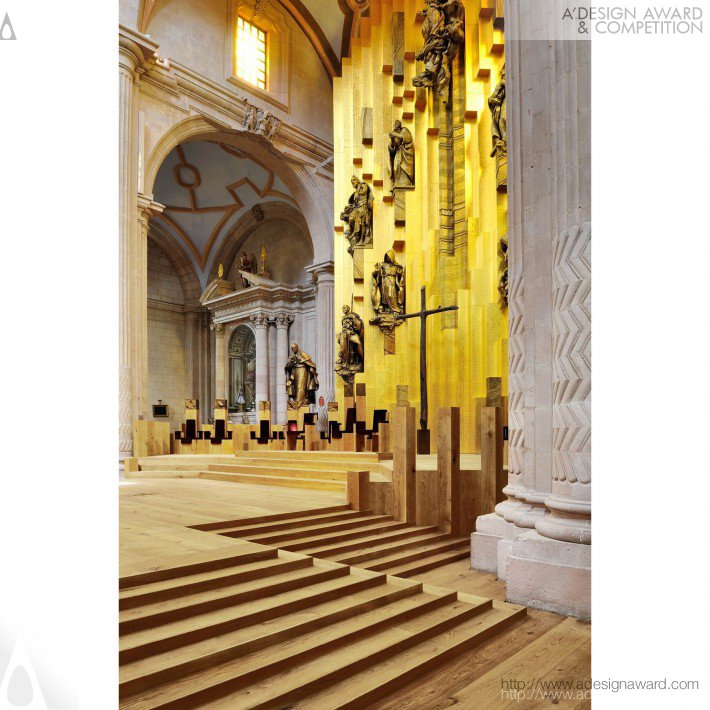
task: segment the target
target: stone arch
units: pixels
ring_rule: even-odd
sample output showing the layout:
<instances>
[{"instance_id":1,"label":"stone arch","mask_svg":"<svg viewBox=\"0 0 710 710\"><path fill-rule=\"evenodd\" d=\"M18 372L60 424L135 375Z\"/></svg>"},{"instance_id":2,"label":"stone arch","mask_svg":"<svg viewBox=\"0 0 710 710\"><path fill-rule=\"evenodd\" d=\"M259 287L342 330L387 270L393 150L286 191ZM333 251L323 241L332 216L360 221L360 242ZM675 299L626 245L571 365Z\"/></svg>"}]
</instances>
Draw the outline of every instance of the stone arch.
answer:
<instances>
[{"instance_id":1,"label":"stone arch","mask_svg":"<svg viewBox=\"0 0 710 710\"><path fill-rule=\"evenodd\" d=\"M313 248L315 263L332 261L334 253L332 218L331 208L312 171L306 166L292 162L277 148L266 140L244 131L218 126L201 116L192 116L172 126L157 142L146 162L144 185L146 194L151 194L159 168L173 148L186 141L204 140L224 143L240 150L278 176L289 189L300 207Z\"/></svg>"},{"instance_id":2,"label":"stone arch","mask_svg":"<svg viewBox=\"0 0 710 710\"><path fill-rule=\"evenodd\" d=\"M202 291L199 278L193 264L182 247L171 234L155 221L151 221L148 234L148 238L154 242L166 255L173 265L180 280L186 305L197 305Z\"/></svg>"},{"instance_id":3,"label":"stone arch","mask_svg":"<svg viewBox=\"0 0 710 710\"><path fill-rule=\"evenodd\" d=\"M296 224L308 235L308 230L306 220L298 209L285 202L268 202L260 204L264 216L263 220L258 221L252 211L247 212L240 220L231 227L225 235L219 248L213 258L207 281L209 282L217 277L218 266L221 262L226 268L234 261L243 245L256 230L271 221L286 219Z\"/></svg>"}]
</instances>

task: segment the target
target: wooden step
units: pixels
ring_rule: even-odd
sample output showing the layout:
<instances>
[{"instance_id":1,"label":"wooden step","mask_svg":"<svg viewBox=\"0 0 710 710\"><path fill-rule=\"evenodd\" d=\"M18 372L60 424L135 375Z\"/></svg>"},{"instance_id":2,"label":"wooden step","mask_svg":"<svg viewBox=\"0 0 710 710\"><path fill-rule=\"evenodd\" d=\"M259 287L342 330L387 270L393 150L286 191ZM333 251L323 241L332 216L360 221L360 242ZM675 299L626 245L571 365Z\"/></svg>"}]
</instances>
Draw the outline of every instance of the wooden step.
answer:
<instances>
[{"instance_id":1,"label":"wooden step","mask_svg":"<svg viewBox=\"0 0 710 710\"><path fill-rule=\"evenodd\" d=\"M370 460L345 459L341 460L335 459L324 459L316 456L294 458L289 456L289 452L280 452L282 456L265 457L257 456L237 456L236 460L228 463L240 465L271 465L276 467L295 468L306 468L310 470L325 470L346 472L350 470L367 470L386 473L389 469L385 467L376 459Z\"/></svg>"},{"instance_id":2,"label":"wooden step","mask_svg":"<svg viewBox=\"0 0 710 710\"><path fill-rule=\"evenodd\" d=\"M220 534L232 537L238 537L266 545L274 545L281 542L311 537L322 534L328 539L332 533L361 528L368 528L392 522L392 516L375 515L371 514L356 517L345 520L312 525L306 525L286 530L247 535L236 535L230 532Z\"/></svg>"},{"instance_id":3,"label":"wooden step","mask_svg":"<svg viewBox=\"0 0 710 710\"><path fill-rule=\"evenodd\" d=\"M326 481L308 478L290 478L277 476L211 472L202 470L198 473L200 479L216 480L230 482L269 486L286 487L339 492L345 492L347 483L336 481Z\"/></svg>"},{"instance_id":4,"label":"wooden step","mask_svg":"<svg viewBox=\"0 0 710 710\"><path fill-rule=\"evenodd\" d=\"M119 580L119 589L123 590L134 587L205 572L243 565L263 560L274 559L278 557L277 549L257 548L250 544L235 545L235 550L217 550L212 553L198 552L198 559L185 561L181 564L172 564L148 571L122 576Z\"/></svg>"},{"instance_id":5,"label":"wooden step","mask_svg":"<svg viewBox=\"0 0 710 710\"><path fill-rule=\"evenodd\" d=\"M123 664L190 644L195 642L299 611L334 599L338 599L357 592L384 584L387 579L387 575L352 568L350 575L233 607L212 612L161 626L122 636L119 640L119 661Z\"/></svg>"},{"instance_id":6,"label":"wooden step","mask_svg":"<svg viewBox=\"0 0 710 710\"><path fill-rule=\"evenodd\" d=\"M296 638L364 613L421 593L423 584L407 580L383 580L382 584L335 600L318 604L308 609L292 613L224 634L122 665L120 669L120 691L122 697L133 694L222 662L230 658L234 658Z\"/></svg>"},{"instance_id":7,"label":"wooden step","mask_svg":"<svg viewBox=\"0 0 710 710\"><path fill-rule=\"evenodd\" d=\"M273 597L284 592L309 587L318 583L349 575L348 566L321 567L312 565L304 569L283 573L267 578L266 582L259 580L233 585L219 589L196 593L119 612L119 634L123 635L142 630L149 629L252 601Z\"/></svg>"},{"instance_id":8,"label":"wooden step","mask_svg":"<svg viewBox=\"0 0 710 710\"><path fill-rule=\"evenodd\" d=\"M136 471L126 471L124 475L126 479L192 479L199 478L200 469L197 467L192 470L162 469L158 470L152 469Z\"/></svg>"},{"instance_id":9,"label":"wooden step","mask_svg":"<svg viewBox=\"0 0 710 710\"><path fill-rule=\"evenodd\" d=\"M294 710L358 710L375 707L375 703L401 687L505 630L526 616L525 608L494 601L492 609L442 634L415 646L400 654L376 664L348 678L317 692L290 706ZM235 709L239 707L258 708L257 703L242 706L232 705Z\"/></svg>"},{"instance_id":10,"label":"wooden step","mask_svg":"<svg viewBox=\"0 0 710 710\"><path fill-rule=\"evenodd\" d=\"M259 464L212 464L207 467L207 472L212 472L236 474L263 475L312 480L340 481L345 482L347 478L347 471L321 470L315 470L311 468L301 468L286 465L281 461L278 466L269 461L265 461Z\"/></svg>"},{"instance_id":11,"label":"wooden step","mask_svg":"<svg viewBox=\"0 0 710 710\"><path fill-rule=\"evenodd\" d=\"M353 564L359 566L367 566L367 562L387 554L393 554L427 545L450 540L452 536L448 533L431 533L426 535L420 535L405 539L400 542L389 542L385 544L375 545L369 544L354 550L333 556L332 552L328 554L316 554L309 550L304 550L303 554L314 554L314 556L331 557L334 561L346 564Z\"/></svg>"},{"instance_id":12,"label":"wooden step","mask_svg":"<svg viewBox=\"0 0 710 710\"><path fill-rule=\"evenodd\" d=\"M389 534L407 528L407 524L402 522L393 521L378 524L364 528L329 534L326 536L322 534L308 538L293 542L288 541L279 544L279 548L291 551L300 551L318 544L322 544L325 540L329 540L334 543L356 539L362 539L374 536L379 537L380 542L383 542ZM437 530L433 526L428 530Z\"/></svg>"},{"instance_id":13,"label":"wooden step","mask_svg":"<svg viewBox=\"0 0 710 710\"><path fill-rule=\"evenodd\" d=\"M338 522L373 514L371 510L348 510L339 512L319 515L300 516L284 520L250 525L231 526L215 529L214 532L218 532L223 535L227 533L236 537L245 537L251 534L257 534L304 527L310 524L314 525L322 523Z\"/></svg>"},{"instance_id":14,"label":"wooden step","mask_svg":"<svg viewBox=\"0 0 710 710\"><path fill-rule=\"evenodd\" d=\"M383 569L387 574L406 578L456 561L470 556L470 550L468 546L464 548L444 553L425 558L421 560L400 565L394 565Z\"/></svg>"},{"instance_id":15,"label":"wooden step","mask_svg":"<svg viewBox=\"0 0 710 710\"><path fill-rule=\"evenodd\" d=\"M434 526L422 527L412 527L402 523L396 523L383 532L372 535L368 534L362 537L356 536L355 540L350 539L336 541L331 538L327 538L328 544L323 543L327 541L321 537L315 538L306 545L288 546L280 545L284 549L288 549L321 558L327 558L349 551L366 549L368 545L377 546L389 545L394 542L419 537L426 534L438 533L438 529Z\"/></svg>"},{"instance_id":16,"label":"wooden step","mask_svg":"<svg viewBox=\"0 0 710 710\"><path fill-rule=\"evenodd\" d=\"M300 558L266 560L236 567L189 575L175 579L156 582L136 587L120 592L119 597L119 610L125 610L148 604L180 597L199 592L203 592L257 579L261 579L275 575L312 566L312 560L306 557Z\"/></svg>"},{"instance_id":17,"label":"wooden step","mask_svg":"<svg viewBox=\"0 0 710 710\"><path fill-rule=\"evenodd\" d=\"M341 621L302 637L244 655L230 649L220 654L215 654L214 661L221 655L224 660L156 688L131 699L123 707L130 708L146 708L166 706L167 702L193 706L225 695L314 659L322 658L328 654L351 644L377 635L393 627L422 617L456 601L456 592L450 592L441 596L421 593L364 613L354 618Z\"/></svg>"},{"instance_id":18,"label":"wooden step","mask_svg":"<svg viewBox=\"0 0 710 710\"><path fill-rule=\"evenodd\" d=\"M394 567L401 567L410 563L420 561L427 561L445 553L454 552L464 552L470 555L470 541L466 539L450 539L449 541L441 542L402 552L383 556L367 562L361 565L373 571L388 570Z\"/></svg>"},{"instance_id":19,"label":"wooden step","mask_svg":"<svg viewBox=\"0 0 710 710\"><path fill-rule=\"evenodd\" d=\"M188 526L193 529L205 531L217 531L225 527L239 527L279 521L295 520L301 518L306 518L329 513L345 512L351 510L349 504L335 506L325 507L303 511L279 513L253 517L224 521L218 521Z\"/></svg>"},{"instance_id":20,"label":"wooden step","mask_svg":"<svg viewBox=\"0 0 710 710\"><path fill-rule=\"evenodd\" d=\"M339 461L352 461L357 462L370 461L374 462L392 459L392 453L362 452L342 452L326 451L316 452L294 451L253 451L251 452L235 452L235 458L239 458L243 457L250 458L254 457L265 458L275 458L279 459L286 458L294 460L311 460L326 461L330 460Z\"/></svg>"},{"instance_id":21,"label":"wooden step","mask_svg":"<svg viewBox=\"0 0 710 710\"><path fill-rule=\"evenodd\" d=\"M263 680L257 680L244 688L234 691L229 687L229 681L223 681L207 690L193 694L190 698L190 706L207 707L216 700L221 706L237 710L245 709L286 707L298 700L307 697L370 667L380 664L434 637L439 637L491 608L491 600L481 598L477 604L458 601L449 602L442 607L396 624L375 635L351 641L344 646L330 651L325 655L309 660ZM320 705L321 710L330 710L334 705ZM166 707L160 703L152 707Z\"/></svg>"}]
</instances>

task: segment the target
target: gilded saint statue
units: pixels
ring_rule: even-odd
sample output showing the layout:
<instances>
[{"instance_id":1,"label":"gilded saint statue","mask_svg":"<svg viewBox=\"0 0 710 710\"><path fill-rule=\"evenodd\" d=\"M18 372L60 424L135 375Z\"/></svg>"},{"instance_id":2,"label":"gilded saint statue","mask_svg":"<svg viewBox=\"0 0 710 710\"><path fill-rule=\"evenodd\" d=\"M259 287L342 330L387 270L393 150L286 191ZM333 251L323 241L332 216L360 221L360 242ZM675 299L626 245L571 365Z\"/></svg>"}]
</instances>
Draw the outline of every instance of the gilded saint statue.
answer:
<instances>
[{"instance_id":1,"label":"gilded saint statue","mask_svg":"<svg viewBox=\"0 0 710 710\"><path fill-rule=\"evenodd\" d=\"M299 345L295 342L291 344L292 355L285 364L286 388L289 409L297 409L316 403L316 393L319 387L316 366L310 356L300 349Z\"/></svg>"},{"instance_id":2,"label":"gilded saint statue","mask_svg":"<svg viewBox=\"0 0 710 710\"><path fill-rule=\"evenodd\" d=\"M396 262L394 250L389 250L386 254L383 262L377 262L372 275L371 290L371 297L373 309L378 316L369 322L379 326L383 330L389 332L402 322L395 315L405 313L405 280L404 267Z\"/></svg>"},{"instance_id":3,"label":"gilded saint statue","mask_svg":"<svg viewBox=\"0 0 710 710\"><path fill-rule=\"evenodd\" d=\"M499 191L507 191L507 131L506 108L506 83L505 66L503 66L500 80L488 100L488 104L491 114L492 149L490 155L496 158L496 166L497 186Z\"/></svg>"},{"instance_id":4,"label":"gilded saint statue","mask_svg":"<svg viewBox=\"0 0 710 710\"><path fill-rule=\"evenodd\" d=\"M242 279L243 287L247 289L251 284L247 277L244 276L244 273L256 273L256 258L254 254L249 255L246 251L242 251L239 261L239 271L242 272Z\"/></svg>"},{"instance_id":5,"label":"gilded saint statue","mask_svg":"<svg viewBox=\"0 0 710 710\"><path fill-rule=\"evenodd\" d=\"M451 63L456 54L459 44L464 41L463 6L460 0L425 0L424 19L422 30L424 45L416 55L416 59L424 62L424 70L413 79L414 86L432 88L443 100L444 104L448 104L451 75Z\"/></svg>"},{"instance_id":6,"label":"gilded saint statue","mask_svg":"<svg viewBox=\"0 0 710 710\"><path fill-rule=\"evenodd\" d=\"M270 279L270 273L268 267L268 254L267 249L265 245L262 245L260 252L260 267L259 274L264 276Z\"/></svg>"},{"instance_id":7,"label":"gilded saint statue","mask_svg":"<svg viewBox=\"0 0 710 710\"><path fill-rule=\"evenodd\" d=\"M353 383L355 374L364 371L364 323L358 314L351 310L348 305L343 305L343 316L341 321L342 331L337 335L338 355L334 370L339 375L348 383Z\"/></svg>"},{"instance_id":8,"label":"gilded saint statue","mask_svg":"<svg viewBox=\"0 0 710 710\"><path fill-rule=\"evenodd\" d=\"M388 148L390 161L390 178L392 182L392 190L399 188L410 189L414 188L414 145L412 135L408 128L402 126L401 121L395 120L393 130L389 133L390 143Z\"/></svg>"},{"instance_id":9,"label":"gilded saint statue","mask_svg":"<svg viewBox=\"0 0 710 710\"><path fill-rule=\"evenodd\" d=\"M374 198L371 187L366 183L353 176L351 181L354 191L350 197L347 205L341 213L340 219L346 223L345 234L350 244L348 251L352 256L354 248L371 246L373 239L372 231Z\"/></svg>"}]
</instances>

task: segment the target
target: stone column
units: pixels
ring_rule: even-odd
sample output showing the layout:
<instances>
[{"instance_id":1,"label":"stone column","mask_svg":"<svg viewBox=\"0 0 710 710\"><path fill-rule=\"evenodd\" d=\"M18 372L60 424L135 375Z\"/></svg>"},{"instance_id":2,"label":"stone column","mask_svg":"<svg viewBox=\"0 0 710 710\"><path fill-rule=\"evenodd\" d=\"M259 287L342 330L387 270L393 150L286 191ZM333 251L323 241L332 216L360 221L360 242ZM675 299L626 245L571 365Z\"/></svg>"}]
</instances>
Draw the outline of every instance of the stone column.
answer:
<instances>
[{"instance_id":1,"label":"stone column","mask_svg":"<svg viewBox=\"0 0 710 710\"><path fill-rule=\"evenodd\" d=\"M268 400L269 384L269 358L267 333L268 321L266 316L262 314L254 314L250 318L256 333L255 342L256 340L256 380L255 387L256 409L258 414L259 408L259 402Z\"/></svg>"},{"instance_id":2,"label":"stone column","mask_svg":"<svg viewBox=\"0 0 710 710\"><path fill-rule=\"evenodd\" d=\"M224 326L221 322L213 325L215 333L215 398L224 398L225 394L225 341ZM203 411L207 411L207 402L203 406Z\"/></svg>"},{"instance_id":3,"label":"stone column","mask_svg":"<svg viewBox=\"0 0 710 710\"><path fill-rule=\"evenodd\" d=\"M280 314L275 317L276 333L276 423L281 424L286 424L287 408L286 379L284 368L289 356L289 340L288 336L290 324L293 322L293 317L287 314Z\"/></svg>"},{"instance_id":4,"label":"stone column","mask_svg":"<svg viewBox=\"0 0 710 710\"><path fill-rule=\"evenodd\" d=\"M311 273L316 286L316 347L315 360L317 368L320 388L317 401L319 430L327 427L327 404L335 398L334 367L335 338L334 293L334 283L333 262L329 261L311 265L306 269ZM322 406L318 403L322 396L324 401Z\"/></svg>"},{"instance_id":5,"label":"stone column","mask_svg":"<svg viewBox=\"0 0 710 710\"><path fill-rule=\"evenodd\" d=\"M530 116L520 144L529 155L524 193L527 212L536 215L541 193L550 192L550 245L532 252L533 264L528 263L528 250L524 254L524 270L535 278L535 304L525 303L526 311L533 304L535 336L525 343L525 354L528 358L528 342L535 347L536 373L542 369L551 386L550 417L535 415L534 429L525 422L526 450L535 455L537 483L545 467L548 478L545 486L537 486L536 493L546 490L544 515L536 514L534 530L517 529L507 558L507 600L584 618L591 616L591 475L590 444L591 336L590 303L591 199L590 195L591 133L590 109L591 77L591 43L587 41L520 41L525 65L521 90L522 116ZM517 7L516 11L523 35L529 37L536 18L531 8ZM546 314L549 303L551 329L537 327L541 307ZM540 431L546 436L542 443L546 448L549 431L550 452L538 450ZM534 380L533 398L538 399L538 378ZM517 62L512 72L521 72Z\"/></svg>"},{"instance_id":6,"label":"stone column","mask_svg":"<svg viewBox=\"0 0 710 710\"><path fill-rule=\"evenodd\" d=\"M157 45L147 38L120 30L119 35L119 287L120 291L119 304L119 456L120 460L132 454L132 420L143 412L139 405L141 396L145 405L145 390L141 384L145 379L145 369L136 363L136 335L140 340L140 325L136 320L141 301L133 271L140 256L139 244L140 232L137 217L138 154L137 145L138 130L136 85L145 64L156 53Z\"/></svg>"},{"instance_id":7,"label":"stone column","mask_svg":"<svg viewBox=\"0 0 710 710\"><path fill-rule=\"evenodd\" d=\"M187 309L184 314L185 326L185 334L184 338L185 348L185 364L186 368L185 377L185 388L186 398L192 398L201 399L199 383L200 343L200 337L198 325L199 321L199 313L195 310Z\"/></svg>"}]
</instances>

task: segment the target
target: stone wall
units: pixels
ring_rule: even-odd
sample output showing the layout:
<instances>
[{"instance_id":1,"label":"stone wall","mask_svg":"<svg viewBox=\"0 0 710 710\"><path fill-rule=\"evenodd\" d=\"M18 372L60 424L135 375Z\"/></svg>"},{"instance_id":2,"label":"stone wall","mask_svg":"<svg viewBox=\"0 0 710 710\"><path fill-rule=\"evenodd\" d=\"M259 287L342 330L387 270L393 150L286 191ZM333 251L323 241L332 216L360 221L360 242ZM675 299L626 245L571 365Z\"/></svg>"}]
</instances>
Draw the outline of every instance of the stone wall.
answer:
<instances>
[{"instance_id":1,"label":"stone wall","mask_svg":"<svg viewBox=\"0 0 710 710\"><path fill-rule=\"evenodd\" d=\"M152 413L152 406L160 399L169 406L171 429L178 429L183 418L186 374L185 339L185 316L182 309L184 301L183 292L177 272L165 253L154 242L149 242L148 251L148 413L149 418Z\"/></svg>"}]
</instances>

